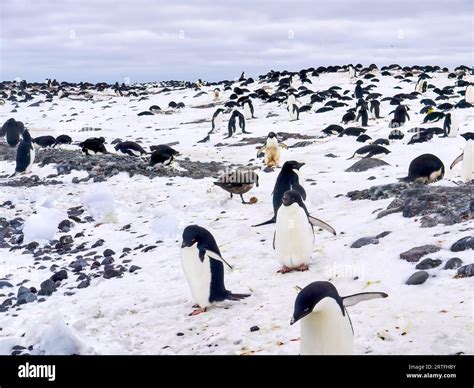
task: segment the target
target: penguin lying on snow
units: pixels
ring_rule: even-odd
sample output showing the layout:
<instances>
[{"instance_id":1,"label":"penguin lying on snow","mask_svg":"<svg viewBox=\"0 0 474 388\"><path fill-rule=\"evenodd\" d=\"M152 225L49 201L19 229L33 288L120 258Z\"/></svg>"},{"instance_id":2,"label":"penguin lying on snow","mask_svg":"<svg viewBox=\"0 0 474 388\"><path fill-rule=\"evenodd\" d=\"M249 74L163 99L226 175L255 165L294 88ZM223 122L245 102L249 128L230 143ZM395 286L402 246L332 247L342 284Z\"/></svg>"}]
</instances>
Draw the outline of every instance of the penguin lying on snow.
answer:
<instances>
[{"instance_id":1,"label":"penguin lying on snow","mask_svg":"<svg viewBox=\"0 0 474 388\"><path fill-rule=\"evenodd\" d=\"M115 149L119 154L131 156L141 156L147 154L147 153L138 143L131 141L125 141L119 143L115 145Z\"/></svg>"},{"instance_id":2,"label":"penguin lying on snow","mask_svg":"<svg viewBox=\"0 0 474 388\"><path fill-rule=\"evenodd\" d=\"M181 260L186 279L190 287L192 296L197 308L189 315L197 315L207 310L213 303L225 300L231 300L238 301L251 295L249 294L234 294L225 288L224 279L224 264L231 269L233 268L222 257L221 253L213 236L208 230L196 225L190 225L185 228L183 232L183 239L181 249Z\"/></svg>"},{"instance_id":3,"label":"penguin lying on snow","mask_svg":"<svg viewBox=\"0 0 474 388\"><path fill-rule=\"evenodd\" d=\"M341 297L333 284L325 281L317 281L308 285L299 292L295 300L293 316L290 323L292 325L301 320L300 355L340 355L353 353L354 335L352 324L346 307L352 306L363 301L389 297L385 292L367 292Z\"/></svg>"},{"instance_id":4,"label":"penguin lying on snow","mask_svg":"<svg viewBox=\"0 0 474 388\"><path fill-rule=\"evenodd\" d=\"M82 149L82 153L83 152L87 155L95 155L99 153L107 154L108 152L105 147L104 142L105 144L105 138L101 137L99 138L91 138L87 139L79 144L79 145Z\"/></svg>"},{"instance_id":5,"label":"penguin lying on snow","mask_svg":"<svg viewBox=\"0 0 474 388\"><path fill-rule=\"evenodd\" d=\"M22 174L30 172L35 158L35 151L33 143L32 145L32 140L28 130L24 130L23 135L23 139L18 146L16 156L16 163L15 172L9 177L12 177L18 174Z\"/></svg>"},{"instance_id":6,"label":"penguin lying on snow","mask_svg":"<svg viewBox=\"0 0 474 388\"><path fill-rule=\"evenodd\" d=\"M444 165L440 159L434 155L430 154L424 154L419 156L412 161L409 166L408 176L403 178L399 178L400 181L408 182L412 182L429 183L434 182L443 178L445 171Z\"/></svg>"},{"instance_id":7,"label":"penguin lying on snow","mask_svg":"<svg viewBox=\"0 0 474 388\"><path fill-rule=\"evenodd\" d=\"M273 132L269 132L265 145L260 148L257 153L257 156L263 152L265 153L265 163L268 168L275 167L280 167L280 148L288 149L288 146L283 143L279 143L277 135Z\"/></svg>"},{"instance_id":8,"label":"penguin lying on snow","mask_svg":"<svg viewBox=\"0 0 474 388\"><path fill-rule=\"evenodd\" d=\"M306 198L306 193L300 182L300 168L306 164L295 161L294 160L285 162L277 178L273 191L273 208L274 214L271 219L262 223L251 226L256 227L271 224L276 222L277 213L282 203L282 199L285 192L289 190L295 190L299 192L304 201Z\"/></svg>"},{"instance_id":9,"label":"penguin lying on snow","mask_svg":"<svg viewBox=\"0 0 474 388\"><path fill-rule=\"evenodd\" d=\"M336 236L335 230L328 224L310 215L299 192L295 190L287 190L282 197L282 204L278 210L276 220L276 229L273 241L273 246L278 261L282 264L282 268L277 272L282 273L286 273L296 269L300 271L308 270L308 266L313 248L314 240L314 233L313 226L321 227Z\"/></svg>"},{"instance_id":10,"label":"penguin lying on snow","mask_svg":"<svg viewBox=\"0 0 474 388\"><path fill-rule=\"evenodd\" d=\"M40 136L33 139L33 143L37 144L39 146L44 148L48 147L52 147L56 145L56 140L53 136L47 135L43 136Z\"/></svg>"},{"instance_id":11,"label":"penguin lying on snow","mask_svg":"<svg viewBox=\"0 0 474 388\"><path fill-rule=\"evenodd\" d=\"M156 146L151 146L150 149L152 152L150 159L150 166L154 166L158 164L162 164L166 166L171 164L176 156L180 155L180 153L167 145L158 145Z\"/></svg>"},{"instance_id":12,"label":"penguin lying on snow","mask_svg":"<svg viewBox=\"0 0 474 388\"><path fill-rule=\"evenodd\" d=\"M244 201L243 194L251 190L254 184L258 187L259 186L258 179L258 175L254 172L249 170L243 169L238 169L227 173L221 176L217 182L214 182L214 185L218 186L230 193L230 197L233 198L233 194L239 194L241 198L243 204L249 204L250 202Z\"/></svg>"},{"instance_id":13,"label":"penguin lying on snow","mask_svg":"<svg viewBox=\"0 0 474 388\"><path fill-rule=\"evenodd\" d=\"M56 137L56 144L60 145L65 144L71 144L72 142L72 138L70 136L66 135L60 135Z\"/></svg>"},{"instance_id":14,"label":"penguin lying on snow","mask_svg":"<svg viewBox=\"0 0 474 388\"><path fill-rule=\"evenodd\" d=\"M349 158L347 160L353 159L355 156L359 156L365 158L369 158L375 155L384 154L389 154L390 152L389 150L382 146L378 145L368 145L362 147L355 151L353 155Z\"/></svg>"}]
</instances>

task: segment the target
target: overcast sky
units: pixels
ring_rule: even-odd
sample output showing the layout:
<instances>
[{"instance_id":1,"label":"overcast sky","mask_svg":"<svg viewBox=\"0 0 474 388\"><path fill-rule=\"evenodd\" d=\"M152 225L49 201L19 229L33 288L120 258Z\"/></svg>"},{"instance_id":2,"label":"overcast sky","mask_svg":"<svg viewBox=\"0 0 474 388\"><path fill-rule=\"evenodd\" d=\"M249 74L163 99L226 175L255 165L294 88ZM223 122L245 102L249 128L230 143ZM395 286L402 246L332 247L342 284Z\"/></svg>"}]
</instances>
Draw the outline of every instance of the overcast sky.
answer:
<instances>
[{"instance_id":1,"label":"overcast sky","mask_svg":"<svg viewBox=\"0 0 474 388\"><path fill-rule=\"evenodd\" d=\"M41 82L48 77L72 81L122 81L127 77L131 82L173 79L195 80L199 78L210 80L232 79L239 76L242 70L253 76L275 69L298 70L305 67L334 64L358 63L383 65L393 63L408 64L436 64L451 67L461 64L473 65L473 0L433 0L429 1L407 0L388 1L378 0L343 1L339 0L271 0L198 0L192 1L162 0L0 0L0 78L4 80L18 78Z\"/></svg>"}]
</instances>

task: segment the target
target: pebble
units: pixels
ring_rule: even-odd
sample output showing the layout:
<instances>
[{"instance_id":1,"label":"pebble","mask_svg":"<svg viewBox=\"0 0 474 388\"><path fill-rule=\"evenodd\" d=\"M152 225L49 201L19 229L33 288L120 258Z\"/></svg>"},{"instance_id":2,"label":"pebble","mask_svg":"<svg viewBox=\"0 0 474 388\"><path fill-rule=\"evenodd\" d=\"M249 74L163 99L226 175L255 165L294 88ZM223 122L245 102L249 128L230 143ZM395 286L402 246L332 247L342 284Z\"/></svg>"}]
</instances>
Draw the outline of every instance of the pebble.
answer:
<instances>
[{"instance_id":1,"label":"pebble","mask_svg":"<svg viewBox=\"0 0 474 388\"><path fill-rule=\"evenodd\" d=\"M419 285L425 283L429 276L428 272L424 271L418 271L411 275L406 282L407 285Z\"/></svg>"}]
</instances>

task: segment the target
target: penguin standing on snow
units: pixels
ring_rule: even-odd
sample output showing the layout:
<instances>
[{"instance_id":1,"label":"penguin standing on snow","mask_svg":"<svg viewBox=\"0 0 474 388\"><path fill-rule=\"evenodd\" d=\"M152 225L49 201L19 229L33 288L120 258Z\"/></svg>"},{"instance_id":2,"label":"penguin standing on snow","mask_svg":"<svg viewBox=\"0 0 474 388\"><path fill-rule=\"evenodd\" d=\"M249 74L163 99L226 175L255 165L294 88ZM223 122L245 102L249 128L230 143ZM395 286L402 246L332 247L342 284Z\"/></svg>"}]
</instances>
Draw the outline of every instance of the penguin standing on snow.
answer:
<instances>
[{"instance_id":1,"label":"penguin standing on snow","mask_svg":"<svg viewBox=\"0 0 474 388\"><path fill-rule=\"evenodd\" d=\"M463 153L454 160L449 169L453 169L455 165L462 161L463 162L462 167L462 173L461 175L464 182L469 182L474 179L474 141L469 139L466 143Z\"/></svg>"},{"instance_id":2,"label":"penguin standing on snow","mask_svg":"<svg viewBox=\"0 0 474 388\"><path fill-rule=\"evenodd\" d=\"M284 193L282 200L282 204L277 212L276 223L276 230L274 235L273 244L277 260L282 264L282 268L278 272L283 274L293 270L304 271L309 270L308 266L313 248L314 240L314 233L313 226L318 226L336 235L335 230L325 222L310 216L299 192L295 190L289 190Z\"/></svg>"},{"instance_id":3,"label":"penguin standing on snow","mask_svg":"<svg viewBox=\"0 0 474 388\"><path fill-rule=\"evenodd\" d=\"M356 88L355 86L354 94L356 99L360 99L363 98L363 90L361 84L364 83L360 80L359 79L356 83Z\"/></svg>"},{"instance_id":4,"label":"penguin standing on snow","mask_svg":"<svg viewBox=\"0 0 474 388\"><path fill-rule=\"evenodd\" d=\"M218 130L221 128L223 121L223 115L224 109L220 108L218 108L214 113L211 120L211 130L209 133L215 132L214 131L214 130Z\"/></svg>"},{"instance_id":5,"label":"penguin standing on snow","mask_svg":"<svg viewBox=\"0 0 474 388\"><path fill-rule=\"evenodd\" d=\"M361 125L364 127L368 126L368 115L367 106L365 103L358 108L358 112L356 117L356 121L361 120Z\"/></svg>"},{"instance_id":6,"label":"penguin standing on snow","mask_svg":"<svg viewBox=\"0 0 474 388\"><path fill-rule=\"evenodd\" d=\"M348 65L348 70L349 78L352 79L356 77L356 70L352 64Z\"/></svg>"},{"instance_id":7,"label":"penguin standing on snow","mask_svg":"<svg viewBox=\"0 0 474 388\"><path fill-rule=\"evenodd\" d=\"M6 136L7 143L12 147L17 146L20 141L20 135L25 131L24 127L23 122L17 121L13 118L11 118L6 121L2 127L1 132L1 137Z\"/></svg>"},{"instance_id":8,"label":"penguin standing on snow","mask_svg":"<svg viewBox=\"0 0 474 388\"><path fill-rule=\"evenodd\" d=\"M269 132L265 145L258 150L257 156L263 152L265 153L265 163L268 168L276 167L280 167L280 148L288 149L288 146L283 143L279 143L277 136L274 132Z\"/></svg>"},{"instance_id":9,"label":"penguin standing on snow","mask_svg":"<svg viewBox=\"0 0 474 388\"><path fill-rule=\"evenodd\" d=\"M299 109L297 105L295 104L290 104L292 105L288 105L287 109L288 109L290 116L290 121L294 121L299 120Z\"/></svg>"},{"instance_id":10,"label":"penguin standing on snow","mask_svg":"<svg viewBox=\"0 0 474 388\"><path fill-rule=\"evenodd\" d=\"M18 146L17 151L16 158L16 162L15 173L9 177L12 177L18 174L22 174L30 172L35 158L35 149L30 135L28 130L24 130L23 135L23 139Z\"/></svg>"},{"instance_id":11,"label":"penguin standing on snow","mask_svg":"<svg viewBox=\"0 0 474 388\"><path fill-rule=\"evenodd\" d=\"M256 227L271 224L276 222L277 213L282 203L282 199L285 192L289 190L295 190L299 192L303 200L306 200L306 192L300 182L300 168L306 164L302 163L293 160L285 162L277 178L273 191L273 206L274 216L269 220L253 226Z\"/></svg>"},{"instance_id":12,"label":"penguin standing on snow","mask_svg":"<svg viewBox=\"0 0 474 388\"><path fill-rule=\"evenodd\" d=\"M374 99L370 101L369 106L370 111L374 118L381 118L380 115L380 103L378 100L374 100Z\"/></svg>"},{"instance_id":13,"label":"penguin standing on snow","mask_svg":"<svg viewBox=\"0 0 474 388\"><path fill-rule=\"evenodd\" d=\"M449 113L445 114L445 119L443 124L443 128L448 137L453 137L453 138L457 136L459 128L459 124L454 112Z\"/></svg>"},{"instance_id":14,"label":"penguin standing on snow","mask_svg":"<svg viewBox=\"0 0 474 388\"><path fill-rule=\"evenodd\" d=\"M290 323L292 325L301 320L300 355L348 355L353 354L354 340L354 334L352 324L346 307L352 306L360 302L380 298L386 298L388 294L380 292L367 292L341 297L332 283L324 281L317 281L308 285L299 292L295 300L293 316Z\"/></svg>"},{"instance_id":15,"label":"penguin standing on snow","mask_svg":"<svg viewBox=\"0 0 474 388\"><path fill-rule=\"evenodd\" d=\"M213 97L214 101L218 101L220 98L220 90L219 88L215 88L213 91Z\"/></svg>"},{"instance_id":16,"label":"penguin standing on snow","mask_svg":"<svg viewBox=\"0 0 474 388\"><path fill-rule=\"evenodd\" d=\"M245 131L245 119L243 114L237 110L234 110L229 120L228 127L228 136L225 138L229 138L236 132L237 128L241 129L242 133L246 134L250 134L250 132Z\"/></svg>"},{"instance_id":17,"label":"penguin standing on snow","mask_svg":"<svg viewBox=\"0 0 474 388\"><path fill-rule=\"evenodd\" d=\"M231 269L233 268L222 257L221 253L213 236L208 230L196 225L190 225L185 228L183 232L183 239L181 247L181 261L185 276L190 287L192 296L197 308L189 315L197 315L206 311L215 302L226 300L231 300L238 301L251 295L249 294L234 294L225 288L224 279L224 264Z\"/></svg>"},{"instance_id":18,"label":"penguin standing on snow","mask_svg":"<svg viewBox=\"0 0 474 388\"><path fill-rule=\"evenodd\" d=\"M247 119L251 118L255 118L254 113L254 107L250 98L247 98L243 103L244 112L245 116Z\"/></svg>"},{"instance_id":19,"label":"penguin standing on snow","mask_svg":"<svg viewBox=\"0 0 474 388\"><path fill-rule=\"evenodd\" d=\"M425 79L421 78L417 81L416 87L415 85L415 91L419 93L425 93L427 89L427 82Z\"/></svg>"}]
</instances>

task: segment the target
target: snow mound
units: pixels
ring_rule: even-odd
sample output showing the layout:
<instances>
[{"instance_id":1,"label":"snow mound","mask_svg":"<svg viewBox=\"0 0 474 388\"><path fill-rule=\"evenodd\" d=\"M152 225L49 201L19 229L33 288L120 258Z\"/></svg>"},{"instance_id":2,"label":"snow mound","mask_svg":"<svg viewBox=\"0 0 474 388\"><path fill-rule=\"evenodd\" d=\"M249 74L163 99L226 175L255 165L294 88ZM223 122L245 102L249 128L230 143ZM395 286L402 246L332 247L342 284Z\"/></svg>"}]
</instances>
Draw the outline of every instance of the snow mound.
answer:
<instances>
[{"instance_id":1,"label":"snow mound","mask_svg":"<svg viewBox=\"0 0 474 388\"><path fill-rule=\"evenodd\" d=\"M116 202L110 190L104 185L99 185L94 191L85 197L83 201L86 206L93 217L95 219L102 222L113 223L117 222L116 207Z\"/></svg>"},{"instance_id":2,"label":"snow mound","mask_svg":"<svg viewBox=\"0 0 474 388\"><path fill-rule=\"evenodd\" d=\"M49 241L54 239L57 231L57 227L60 222L68 216L64 212L52 207L39 207L35 215L34 213L26 219L23 229L24 239L24 243L29 243L35 241L39 243L46 243Z\"/></svg>"}]
</instances>

